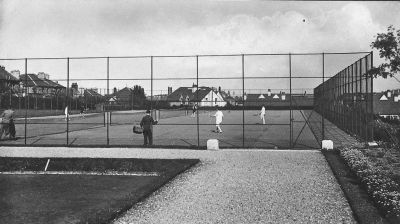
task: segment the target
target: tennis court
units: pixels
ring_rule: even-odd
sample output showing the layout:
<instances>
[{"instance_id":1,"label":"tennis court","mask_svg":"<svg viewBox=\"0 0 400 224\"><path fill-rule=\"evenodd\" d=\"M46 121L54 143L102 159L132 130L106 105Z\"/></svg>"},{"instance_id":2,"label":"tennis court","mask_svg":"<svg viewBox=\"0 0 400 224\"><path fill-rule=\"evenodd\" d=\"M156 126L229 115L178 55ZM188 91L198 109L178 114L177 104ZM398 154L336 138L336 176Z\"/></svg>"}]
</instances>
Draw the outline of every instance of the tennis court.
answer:
<instances>
[{"instance_id":1,"label":"tennis court","mask_svg":"<svg viewBox=\"0 0 400 224\"><path fill-rule=\"evenodd\" d=\"M218 139L221 148L278 148L282 149L289 148L318 148L319 144L306 121L307 115L313 111L292 110L292 122L290 122L290 110L272 110L266 112L266 125L262 124L257 110L222 110L224 117L222 127L223 133L215 133L215 118L210 116L216 111L200 110L198 116L192 118L191 113L184 110L175 109L173 110L161 110L155 117L159 117L159 124L154 126L153 133L153 144L157 147L169 147L202 148L206 147L208 139ZM143 135L133 133L132 128L134 124L138 125L145 111L115 111L110 113L98 113L88 114L83 117L75 115L67 122L63 116L44 117L27 119L25 139L25 119L16 120L17 140L1 141L3 145L25 144L30 146L51 145L84 146L99 146L103 145L135 147L143 145Z\"/></svg>"}]
</instances>

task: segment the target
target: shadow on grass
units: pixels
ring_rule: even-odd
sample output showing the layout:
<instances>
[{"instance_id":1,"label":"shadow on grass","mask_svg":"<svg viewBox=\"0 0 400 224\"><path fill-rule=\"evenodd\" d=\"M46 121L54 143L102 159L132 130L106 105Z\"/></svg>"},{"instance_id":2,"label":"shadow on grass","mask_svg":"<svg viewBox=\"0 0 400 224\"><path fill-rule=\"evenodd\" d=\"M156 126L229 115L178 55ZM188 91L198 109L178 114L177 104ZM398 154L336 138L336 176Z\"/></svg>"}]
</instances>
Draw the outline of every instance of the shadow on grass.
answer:
<instances>
[{"instance_id":1,"label":"shadow on grass","mask_svg":"<svg viewBox=\"0 0 400 224\"><path fill-rule=\"evenodd\" d=\"M82 171L103 173L110 172L159 172L159 176L94 175L68 175L62 174L48 175L26 174L0 174L0 194L2 202L0 206L0 223L105 223L109 222L155 191L178 175L199 162L199 160L191 159L176 159L172 160L160 159L104 159L72 158L53 158L49 164L48 171ZM0 171L43 171L48 160L44 158L0 158Z\"/></svg>"}]
</instances>

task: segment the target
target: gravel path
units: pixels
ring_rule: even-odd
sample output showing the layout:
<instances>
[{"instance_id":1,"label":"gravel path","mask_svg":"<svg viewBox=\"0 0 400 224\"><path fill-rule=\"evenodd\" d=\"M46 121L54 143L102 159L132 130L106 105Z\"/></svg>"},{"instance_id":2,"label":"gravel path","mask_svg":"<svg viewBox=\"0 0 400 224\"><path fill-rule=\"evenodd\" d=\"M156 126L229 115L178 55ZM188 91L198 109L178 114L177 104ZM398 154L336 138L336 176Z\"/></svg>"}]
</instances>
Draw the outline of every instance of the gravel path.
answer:
<instances>
[{"instance_id":1,"label":"gravel path","mask_svg":"<svg viewBox=\"0 0 400 224\"><path fill-rule=\"evenodd\" d=\"M318 151L272 150L233 150L211 151L152 149L68 148L8 148L0 147L0 156L77 157L158 158L201 158L201 163L181 175L154 193L144 201L139 203L118 219L114 220L114 224L130 223L355 223L351 210L338 184L322 154Z\"/></svg>"}]
</instances>

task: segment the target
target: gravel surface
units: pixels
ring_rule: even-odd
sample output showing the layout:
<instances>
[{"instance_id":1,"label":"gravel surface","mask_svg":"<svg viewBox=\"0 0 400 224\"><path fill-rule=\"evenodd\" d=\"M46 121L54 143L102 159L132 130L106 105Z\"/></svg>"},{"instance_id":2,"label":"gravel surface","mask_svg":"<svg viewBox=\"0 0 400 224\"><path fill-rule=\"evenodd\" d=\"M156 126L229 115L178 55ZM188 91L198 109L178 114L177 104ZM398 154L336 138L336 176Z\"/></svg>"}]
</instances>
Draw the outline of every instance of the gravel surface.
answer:
<instances>
[{"instance_id":1,"label":"gravel surface","mask_svg":"<svg viewBox=\"0 0 400 224\"><path fill-rule=\"evenodd\" d=\"M352 215L352 211L322 154L318 151L306 150L302 151L290 150L232 150L210 151L155 149L65 148L8 148L0 147L0 156L70 157L158 158L200 158L201 163L182 174L128 211L112 223L114 224L131 223L356 223Z\"/></svg>"}]
</instances>

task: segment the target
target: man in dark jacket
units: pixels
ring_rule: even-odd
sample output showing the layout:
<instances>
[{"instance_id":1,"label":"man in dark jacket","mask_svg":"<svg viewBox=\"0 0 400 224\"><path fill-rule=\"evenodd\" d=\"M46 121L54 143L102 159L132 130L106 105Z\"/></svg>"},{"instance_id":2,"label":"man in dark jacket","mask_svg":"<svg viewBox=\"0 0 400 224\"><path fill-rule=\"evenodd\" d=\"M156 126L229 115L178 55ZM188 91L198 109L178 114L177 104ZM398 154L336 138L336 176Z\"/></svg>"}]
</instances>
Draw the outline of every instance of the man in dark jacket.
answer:
<instances>
[{"instance_id":1,"label":"man in dark jacket","mask_svg":"<svg viewBox=\"0 0 400 224\"><path fill-rule=\"evenodd\" d=\"M153 138L152 133L153 125L157 124L158 123L157 119L155 122L153 119L150 114L150 110L148 110L147 109L146 114L142 119L140 123L140 126L143 128L144 142L145 147L149 142L149 145L153 145L152 136Z\"/></svg>"}]
</instances>

